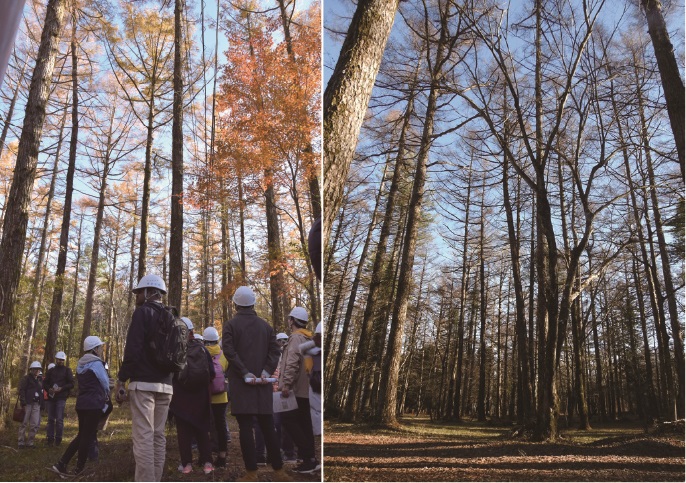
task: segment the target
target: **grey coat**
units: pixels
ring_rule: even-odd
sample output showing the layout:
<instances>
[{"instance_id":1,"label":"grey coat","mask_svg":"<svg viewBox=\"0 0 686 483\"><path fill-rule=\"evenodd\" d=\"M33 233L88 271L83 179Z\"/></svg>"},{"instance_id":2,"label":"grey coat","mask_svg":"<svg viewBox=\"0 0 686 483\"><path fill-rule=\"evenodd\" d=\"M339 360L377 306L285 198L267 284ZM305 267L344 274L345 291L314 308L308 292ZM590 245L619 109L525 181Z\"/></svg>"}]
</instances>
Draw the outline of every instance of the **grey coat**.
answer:
<instances>
[{"instance_id":1,"label":"grey coat","mask_svg":"<svg viewBox=\"0 0 686 483\"><path fill-rule=\"evenodd\" d=\"M273 388L271 384L259 385L250 385L245 383L244 378L246 374L251 373L259 378L263 370L272 375L276 369L280 353L273 328L264 320L257 316L256 312L251 309L239 309L235 317L224 324L222 335L222 346L223 352L229 362L228 375L232 414L273 414L272 394Z\"/></svg>"}]
</instances>

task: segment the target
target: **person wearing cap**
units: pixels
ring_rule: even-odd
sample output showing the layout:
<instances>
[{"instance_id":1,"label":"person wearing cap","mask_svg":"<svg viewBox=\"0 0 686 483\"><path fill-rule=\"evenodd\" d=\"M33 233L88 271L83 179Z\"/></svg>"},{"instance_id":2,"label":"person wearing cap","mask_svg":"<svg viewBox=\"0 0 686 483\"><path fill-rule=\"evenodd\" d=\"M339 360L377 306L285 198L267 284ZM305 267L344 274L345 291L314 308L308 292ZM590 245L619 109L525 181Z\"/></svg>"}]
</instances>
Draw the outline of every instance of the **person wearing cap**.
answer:
<instances>
[{"instance_id":1,"label":"person wearing cap","mask_svg":"<svg viewBox=\"0 0 686 483\"><path fill-rule=\"evenodd\" d=\"M236 289L232 299L236 310L236 315L224 324L222 334L222 350L229 363L228 377L232 400L231 411L238 421L241 451L247 473L238 481L257 481L257 465L253 427L253 417L256 417L264 437L269 461L275 471L273 481L286 481L291 480L284 471L279 446L276 439L273 417L272 385L268 383L263 383L262 379L270 377L276 369L280 352L272 326L256 314L254 307L256 299L253 291L249 287L241 286Z\"/></svg>"},{"instance_id":2,"label":"person wearing cap","mask_svg":"<svg viewBox=\"0 0 686 483\"><path fill-rule=\"evenodd\" d=\"M155 330L160 311L165 309L161 301L167 287L161 277L150 274L141 278L133 292L136 296L136 306L128 329L123 360L117 377L116 400L120 404L127 398L126 381L128 381L128 398L131 410L133 452L135 460L135 481L160 481L163 473L166 454L165 424L173 392L172 373L159 368L152 360L148 350L148 346Z\"/></svg>"},{"instance_id":3,"label":"person wearing cap","mask_svg":"<svg viewBox=\"0 0 686 483\"><path fill-rule=\"evenodd\" d=\"M42 395L42 386L38 376L41 371L41 364L37 361L33 361L30 365L28 373L20 380L18 388L18 395L21 406L25 408L25 416L19 428L18 437L18 449L29 448L33 449L36 446L34 441L40 425L40 414Z\"/></svg>"},{"instance_id":4,"label":"person wearing cap","mask_svg":"<svg viewBox=\"0 0 686 483\"><path fill-rule=\"evenodd\" d=\"M279 385L283 398L288 398L292 390L295 395L298 408L282 413L282 425L290 435L298 448L298 455L304 461L293 470L302 474L310 474L319 470L320 466L315 457L314 439L309 400L309 381L308 372L311 368L312 359L309 359L309 367L306 366L306 360L300 349L301 345L312 340L312 332L306 329L308 318L307 311L301 307L294 307L289 314L288 322L291 333L288 343L284 348L279 367Z\"/></svg>"},{"instance_id":5,"label":"person wearing cap","mask_svg":"<svg viewBox=\"0 0 686 483\"><path fill-rule=\"evenodd\" d=\"M88 456L89 451L95 441L100 420L110 407L109 400L110 387L109 380L102 357L104 344L98 336L89 336L84 339L83 348L84 354L78 361L76 370L79 389L75 407L78 417L78 432L76 436L71 442L58 462L53 465L52 469L62 475L77 476L83 472ZM73 474L67 474L67 467L70 461L78 453L76 467Z\"/></svg>"},{"instance_id":6,"label":"person wearing cap","mask_svg":"<svg viewBox=\"0 0 686 483\"><path fill-rule=\"evenodd\" d=\"M218 392L212 391L211 400L211 405L217 441L217 456L214 462L214 466L222 468L226 467L227 437L227 431L225 414L228 401L228 396L226 390ZM212 358L216 373L214 377L223 379L229 364L221 349L219 343L219 333L215 327L206 327L203 332L203 336L205 347Z\"/></svg>"},{"instance_id":7,"label":"person wearing cap","mask_svg":"<svg viewBox=\"0 0 686 483\"><path fill-rule=\"evenodd\" d=\"M50 446L54 445L60 445L63 437L64 417L66 402L71 390L74 386L74 377L71 369L65 364L66 360L66 354L62 351L58 351L55 356L55 363L53 368L49 368L43 381L43 389L48 392L47 407L46 445Z\"/></svg>"}]
</instances>

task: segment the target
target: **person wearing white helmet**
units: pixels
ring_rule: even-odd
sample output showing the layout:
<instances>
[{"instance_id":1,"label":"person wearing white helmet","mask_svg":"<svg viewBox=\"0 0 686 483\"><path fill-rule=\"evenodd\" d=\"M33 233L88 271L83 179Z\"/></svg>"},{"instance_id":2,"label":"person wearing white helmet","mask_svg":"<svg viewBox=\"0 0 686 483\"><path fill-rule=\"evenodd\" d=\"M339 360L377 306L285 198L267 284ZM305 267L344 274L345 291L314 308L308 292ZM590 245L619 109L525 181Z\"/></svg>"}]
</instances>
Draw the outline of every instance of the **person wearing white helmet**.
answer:
<instances>
[{"instance_id":1,"label":"person wearing white helmet","mask_svg":"<svg viewBox=\"0 0 686 483\"><path fill-rule=\"evenodd\" d=\"M135 459L135 481L160 481L162 477L166 454L165 424L173 392L172 373L156 365L150 350L150 342L156 333L158 320L163 316L162 311L166 310L161 301L167 287L161 277L150 274L142 277L133 291L136 296L136 308L132 315L132 319L128 329L123 360L117 377L116 398L118 403L129 400L131 409L133 454ZM126 381L129 381L127 398Z\"/></svg>"},{"instance_id":2,"label":"person wearing white helmet","mask_svg":"<svg viewBox=\"0 0 686 483\"><path fill-rule=\"evenodd\" d=\"M78 361L76 370L79 389L75 407L78 417L78 432L61 457L52 467L53 471L65 476L78 476L83 472L89 452L95 441L100 420L111 407L109 395L110 391L109 378L102 359L104 343L98 336L89 336L84 339L83 348L84 354ZM76 467L73 474L67 473L67 467L70 461L78 452Z\"/></svg>"},{"instance_id":3,"label":"person wearing white helmet","mask_svg":"<svg viewBox=\"0 0 686 483\"><path fill-rule=\"evenodd\" d=\"M210 441L211 421L211 406L208 388L214 376L214 371L210 355L204 346L203 342L195 338L192 333L194 326L190 319L186 317L181 317L188 329L188 340L186 366L180 373L173 378L174 392L169 409L174 416L177 430L177 439L180 459L179 472L183 474L189 474L193 473L192 458L192 441L196 441L199 454L198 461L202 467L205 475L209 475L214 471Z\"/></svg>"},{"instance_id":4,"label":"person wearing white helmet","mask_svg":"<svg viewBox=\"0 0 686 483\"><path fill-rule=\"evenodd\" d=\"M18 388L19 401L21 406L25 408L25 416L20 426L18 436L18 448L35 448L35 436L38 431L40 423L40 413L42 397L42 384L38 377L41 370L41 365L39 361L34 361L30 364L28 373L20 380Z\"/></svg>"},{"instance_id":5,"label":"person wearing white helmet","mask_svg":"<svg viewBox=\"0 0 686 483\"><path fill-rule=\"evenodd\" d=\"M289 411L282 412L282 425L290 435L298 448L298 454L303 462L293 470L302 474L310 474L319 470L320 466L315 456L314 439L309 400L309 383L308 372L311 368L312 361L304 359L299 347L312 339L312 332L307 329L308 317L307 311L301 307L294 307L289 314L288 322L291 333L288 343L284 348L279 366L279 385L283 398L288 398L292 390L295 396L299 408ZM306 366L307 361L310 365Z\"/></svg>"},{"instance_id":6,"label":"person wearing white helmet","mask_svg":"<svg viewBox=\"0 0 686 483\"><path fill-rule=\"evenodd\" d=\"M64 413L67 399L70 394L70 390L74 387L74 377L71 369L66 364L66 355L64 351L60 351L55 354L55 363L53 368L49 368L43 381L43 389L48 392L47 407L47 413L46 442L47 446L60 445L63 437L64 417Z\"/></svg>"},{"instance_id":7,"label":"person wearing white helmet","mask_svg":"<svg viewBox=\"0 0 686 483\"><path fill-rule=\"evenodd\" d=\"M203 332L204 344L210 355L214 366L215 376L210 385L211 399L211 407L215 429L217 453L217 456L214 462L214 466L222 468L226 467L227 438L226 411L228 403L228 398L225 381L225 373L229 365L228 361L224 355L219 344L219 333L215 327L206 327Z\"/></svg>"},{"instance_id":8,"label":"person wearing white helmet","mask_svg":"<svg viewBox=\"0 0 686 483\"><path fill-rule=\"evenodd\" d=\"M272 326L256 314L254 307L256 299L253 291L249 287L241 286L234 292L233 301L237 314L224 324L222 332L222 346L223 352L229 362L228 377L232 400L231 409L239 424L240 444L246 472L240 481L257 481L257 461L253 428L253 421L256 417L265 440L269 460L275 473L272 479L276 481L286 481L290 479L284 471L279 446L276 439L273 417L272 385L268 383L262 384L262 378L270 377L276 369L279 357L279 349Z\"/></svg>"}]
</instances>

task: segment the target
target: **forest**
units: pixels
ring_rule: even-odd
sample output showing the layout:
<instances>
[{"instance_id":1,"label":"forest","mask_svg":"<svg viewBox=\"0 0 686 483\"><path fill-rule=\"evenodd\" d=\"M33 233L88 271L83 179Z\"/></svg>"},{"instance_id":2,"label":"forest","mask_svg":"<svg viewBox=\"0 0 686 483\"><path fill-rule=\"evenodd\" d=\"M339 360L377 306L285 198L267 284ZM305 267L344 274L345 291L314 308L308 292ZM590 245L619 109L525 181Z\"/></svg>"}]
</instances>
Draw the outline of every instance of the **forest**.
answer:
<instances>
[{"instance_id":1,"label":"forest","mask_svg":"<svg viewBox=\"0 0 686 483\"><path fill-rule=\"evenodd\" d=\"M308 259L307 236L314 219L321 216L319 187L321 51L320 7L317 2L261 1L213 2L190 0L51 0L47 2L28 0L0 95L0 220L2 228L0 258L0 413L4 416L14 399L16 384L34 359L45 369L57 351L64 351L74 368L85 335L95 334L107 342L105 358L113 375L117 373L134 304L131 290L145 273L159 274L168 284L168 301L201 328L212 326L219 328L232 314L230 297L239 285L250 285L258 295L256 311L281 331L285 328L287 312L295 305L307 306L313 320L318 320L320 288Z\"/></svg>"},{"instance_id":2,"label":"forest","mask_svg":"<svg viewBox=\"0 0 686 483\"><path fill-rule=\"evenodd\" d=\"M491 1L412 0L364 2L324 12L329 28L324 61L325 76L330 76L325 95L325 183L335 182L326 171L345 177L342 186L324 187L329 251L324 254L327 453L333 478L458 479L461 473L438 475L432 455L447 455L450 444L398 443L398 454L427 457L407 464L389 463L398 429L422 420L437 432L456 424L487 423L514 427L513 436L526 435L533 441L556 441L566 429L589 431L596 425L629 421L650 429L660 422L684 419L684 187L683 120L683 100L684 6L675 2L628 2L616 0ZM350 146L347 130L331 131L348 82L358 88L366 81L372 95L359 114L360 136L350 151L350 170L337 169ZM359 56L380 62L376 79L346 71ZM517 476L484 473L463 478L509 479ZM671 77L665 73L665 53L670 54ZM372 431L356 433L355 426L371 424ZM678 435L677 454L683 456L683 434ZM655 34L656 14L662 22L661 37ZM677 479L683 478L683 458L677 466ZM373 472L345 473L361 466ZM540 474L523 479L556 479ZM577 481L590 476L577 474L567 478Z\"/></svg>"}]
</instances>

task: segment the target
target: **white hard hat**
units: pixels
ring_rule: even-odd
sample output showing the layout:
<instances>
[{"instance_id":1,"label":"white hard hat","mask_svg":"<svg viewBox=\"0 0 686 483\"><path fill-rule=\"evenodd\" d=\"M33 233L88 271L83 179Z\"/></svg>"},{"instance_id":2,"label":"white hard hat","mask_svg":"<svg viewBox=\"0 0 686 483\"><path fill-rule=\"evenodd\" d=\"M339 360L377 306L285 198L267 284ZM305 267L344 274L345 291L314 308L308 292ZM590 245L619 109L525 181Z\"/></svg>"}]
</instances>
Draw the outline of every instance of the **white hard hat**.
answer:
<instances>
[{"instance_id":1,"label":"white hard hat","mask_svg":"<svg viewBox=\"0 0 686 483\"><path fill-rule=\"evenodd\" d=\"M189 318L185 317L181 317L181 319L186 325L189 331L194 329L194 326L192 322Z\"/></svg>"},{"instance_id":2,"label":"white hard hat","mask_svg":"<svg viewBox=\"0 0 686 483\"><path fill-rule=\"evenodd\" d=\"M218 341L219 339L219 335L217 329L214 327L206 327L203 332L203 336L204 340L209 341Z\"/></svg>"},{"instance_id":3,"label":"white hard hat","mask_svg":"<svg viewBox=\"0 0 686 483\"><path fill-rule=\"evenodd\" d=\"M66 355L62 350L55 355L55 359L67 360L66 359Z\"/></svg>"},{"instance_id":4,"label":"white hard hat","mask_svg":"<svg viewBox=\"0 0 686 483\"><path fill-rule=\"evenodd\" d=\"M315 334L321 334L322 332L321 322L319 323L318 323L315 329Z\"/></svg>"},{"instance_id":5,"label":"white hard hat","mask_svg":"<svg viewBox=\"0 0 686 483\"><path fill-rule=\"evenodd\" d=\"M255 305L256 298L254 293L250 287L244 286L239 286L236 290L232 299L235 304L239 306L248 307Z\"/></svg>"},{"instance_id":6,"label":"white hard hat","mask_svg":"<svg viewBox=\"0 0 686 483\"><path fill-rule=\"evenodd\" d=\"M30 369L41 369L42 367L40 362L38 361L33 361L30 366Z\"/></svg>"},{"instance_id":7,"label":"white hard hat","mask_svg":"<svg viewBox=\"0 0 686 483\"><path fill-rule=\"evenodd\" d=\"M48 366L48 370L53 369L51 368L55 367L55 363L50 363Z\"/></svg>"},{"instance_id":8,"label":"white hard hat","mask_svg":"<svg viewBox=\"0 0 686 483\"><path fill-rule=\"evenodd\" d=\"M147 288L156 288L166 295L167 291L166 286L164 280L160 277L151 273L150 275L146 275L141 278L136 287L132 290L135 293L142 289Z\"/></svg>"},{"instance_id":9,"label":"white hard hat","mask_svg":"<svg viewBox=\"0 0 686 483\"><path fill-rule=\"evenodd\" d=\"M100 346L104 344L99 337L95 336L89 336L84 339L83 350L85 351L89 351Z\"/></svg>"},{"instance_id":10,"label":"white hard hat","mask_svg":"<svg viewBox=\"0 0 686 483\"><path fill-rule=\"evenodd\" d=\"M289 338L288 335L282 332L276 335L276 340L282 340L280 339L286 340Z\"/></svg>"},{"instance_id":11,"label":"white hard hat","mask_svg":"<svg viewBox=\"0 0 686 483\"><path fill-rule=\"evenodd\" d=\"M195 339L203 341L204 339L202 335L198 333L194 333L194 337Z\"/></svg>"},{"instance_id":12,"label":"white hard hat","mask_svg":"<svg viewBox=\"0 0 686 483\"><path fill-rule=\"evenodd\" d=\"M307 312L304 308L300 307L294 307L289 314L289 316L293 317L300 320L307 322L308 318L308 314Z\"/></svg>"}]
</instances>

